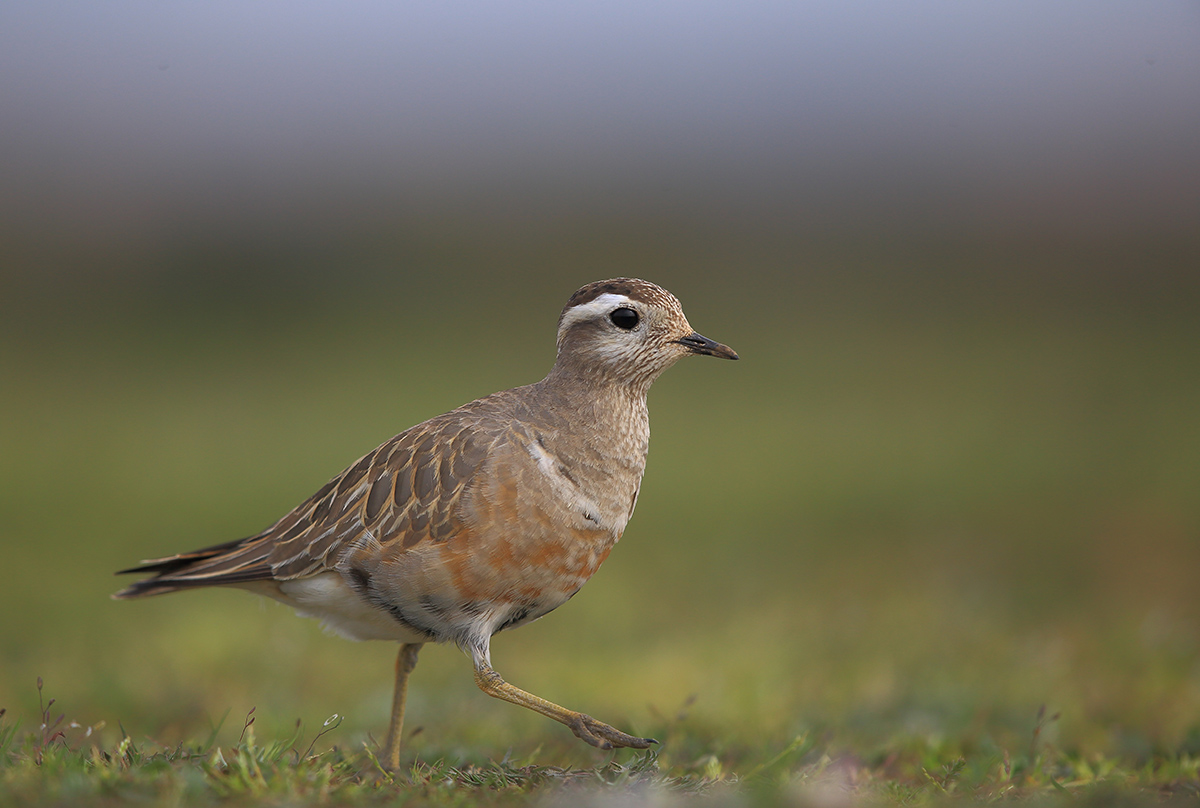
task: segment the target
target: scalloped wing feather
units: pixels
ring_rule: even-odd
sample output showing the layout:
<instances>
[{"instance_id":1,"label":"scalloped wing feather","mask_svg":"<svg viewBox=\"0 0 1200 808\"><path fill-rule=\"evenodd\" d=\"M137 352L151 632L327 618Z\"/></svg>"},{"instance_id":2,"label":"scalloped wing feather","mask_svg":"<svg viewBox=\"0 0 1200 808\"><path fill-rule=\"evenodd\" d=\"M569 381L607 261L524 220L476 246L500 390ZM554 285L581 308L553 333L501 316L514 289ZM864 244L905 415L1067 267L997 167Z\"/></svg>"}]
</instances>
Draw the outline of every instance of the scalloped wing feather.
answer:
<instances>
[{"instance_id":1,"label":"scalloped wing feather","mask_svg":"<svg viewBox=\"0 0 1200 808\"><path fill-rule=\"evenodd\" d=\"M464 492L503 432L503 420L472 417L486 398L408 429L365 455L265 531L254 536L187 553L149 561L120 573L153 572L157 575L129 586L114 596L122 599L200 586L233 585L262 581L288 581L333 569L345 554L370 547L374 552L387 545L390 553L406 551L426 541L443 542L460 529L458 511Z\"/></svg>"}]
</instances>

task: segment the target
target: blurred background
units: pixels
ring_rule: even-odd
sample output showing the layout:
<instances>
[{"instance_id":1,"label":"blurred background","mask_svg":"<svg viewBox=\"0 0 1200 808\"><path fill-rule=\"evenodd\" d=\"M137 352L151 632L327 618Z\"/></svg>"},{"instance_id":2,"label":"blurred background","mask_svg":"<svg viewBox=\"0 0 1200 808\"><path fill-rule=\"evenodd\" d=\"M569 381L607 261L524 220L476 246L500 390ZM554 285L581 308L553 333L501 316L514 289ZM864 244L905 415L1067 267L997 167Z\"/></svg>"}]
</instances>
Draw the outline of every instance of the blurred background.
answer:
<instances>
[{"instance_id":1,"label":"blurred background","mask_svg":"<svg viewBox=\"0 0 1200 808\"><path fill-rule=\"evenodd\" d=\"M235 742L246 710L257 707L259 737L285 737L300 718L310 738L333 712L346 720L327 741L353 747L386 725L394 648L335 639L281 607L226 590L115 604L116 568L260 531L359 456L400 430L477 396L540 378L552 363L555 316L573 289L603 276L641 275L675 291L699 332L737 348L743 362L685 361L660 380L650 396L654 439L637 515L605 568L571 603L532 626L495 638L494 662L511 682L621 726L667 739L664 756L771 747L811 729L828 745L872 750L912 737L1023 749L1042 703L1062 715L1042 739L1079 752L1200 751L1200 103L1200 7L1193 3L682 3L116 3L5 3L0 9L0 703L29 727L37 721L37 676L72 719L166 742L204 738L229 710L218 742ZM413 679L411 755L534 754L555 763L594 759L560 727L476 691L467 660L453 648L427 648Z\"/></svg>"}]
</instances>

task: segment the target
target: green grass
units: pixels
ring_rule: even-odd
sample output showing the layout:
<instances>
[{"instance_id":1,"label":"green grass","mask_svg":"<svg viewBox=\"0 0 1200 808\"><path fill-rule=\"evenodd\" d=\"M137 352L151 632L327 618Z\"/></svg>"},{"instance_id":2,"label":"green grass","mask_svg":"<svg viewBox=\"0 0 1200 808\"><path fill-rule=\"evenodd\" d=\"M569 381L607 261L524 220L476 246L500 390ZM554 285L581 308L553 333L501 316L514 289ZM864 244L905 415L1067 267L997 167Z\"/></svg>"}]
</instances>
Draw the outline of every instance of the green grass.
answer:
<instances>
[{"instance_id":1,"label":"green grass","mask_svg":"<svg viewBox=\"0 0 1200 808\"><path fill-rule=\"evenodd\" d=\"M738 749L700 755L689 762L666 763L657 752L611 754L592 766L564 767L539 763L540 747L524 761L507 756L479 761L417 760L402 772L385 772L369 743L357 748L328 743L338 732L340 717L330 717L319 730L308 730L298 721L292 732L265 743L257 741L253 709L245 718L235 742L217 745L218 727L204 740L168 746L122 733L116 744L102 745L92 727L83 727L55 711L53 699L43 705L38 729L24 732L16 725L0 722L0 778L7 804L48 805L155 803L176 805L253 804L519 805L533 797L554 804L668 804L689 798L714 804L840 805L854 803L925 805L961 800L984 802L1031 800L1101 804L1174 801L1184 805L1200 798L1200 750L1136 762L1116 756L1070 754L1044 742L1043 735L1060 717L1038 710L1027 746L1012 751L978 740L909 735L869 752L830 748L808 732L776 750ZM724 743L690 728L683 712L665 726L672 747L713 748Z\"/></svg>"},{"instance_id":2,"label":"green grass","mask_svg":"<svg viewBox=\"0 0 1200 808\"><path fill-rule=\"evenodd\" d=\"M749 272L736 295L669 272L644 272L678 289L697 329L740 350L742 363L688 361L666 374L650 395L654 438L637 515L603 570L568 604L534 625L495 638L495 666L512 683L661 743L652 755L596 752L553 723L479 693L465 657L454 648L427 648L413 677L403 774L387 779L372 759L389 710L393 647L337 640L283 608L235 591L194 592L132 603L112 603L113 571L140 559L245 535L268 524L356 457L402 428L491 390L537 379L551 361L550 323L569 287L540 299L462 283L468 317L402 308L386 294L323 306L295 302L262 318L220 308L162 313L136 308L9 320L0 350L0 532L0 804L539 804L623 797L817 805L863 800L898 805L968 801L1196 802L1200 797L1200 499L1200 327L1193 317L1139 310L1121 300L1027 304L964 294L949 300L833 293Z\"/></svg>"}]
</instances>

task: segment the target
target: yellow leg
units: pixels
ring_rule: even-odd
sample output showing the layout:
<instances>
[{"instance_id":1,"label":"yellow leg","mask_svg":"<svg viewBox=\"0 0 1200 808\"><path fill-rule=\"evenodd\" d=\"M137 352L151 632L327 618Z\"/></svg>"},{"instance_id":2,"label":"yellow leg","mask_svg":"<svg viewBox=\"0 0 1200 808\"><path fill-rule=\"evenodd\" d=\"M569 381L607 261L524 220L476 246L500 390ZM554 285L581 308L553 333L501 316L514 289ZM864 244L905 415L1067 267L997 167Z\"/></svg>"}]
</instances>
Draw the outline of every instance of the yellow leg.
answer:
<instances>
[{"instance_id":1,"label":"yellow leg","mask_svg":"<svg viewBox=\"0 0 1200 808\"><path fill-rule=\"evenodd\" d=\"M481 666L476 669L475 680L480 689L489 695L532 710L567 726L578 737L591 745L605 750L623 747L644 749L657 742L653 739L633 737L585 714L569 710L518 688L508 683L495 671L489 667Z\"/></svg>"},{"instance_id":2,"label":"yellow leg","mask_svg":"<svg viewBox=\"0 0 1200 808\"><path fill-rule=\"evenodd\" d=\"M390 771L399 770L399 757L405 712L407 687L409 675L416 666L418 654L422 646L421 643L401 644L397 657L393 704L389 728L383 754L383 764Z\"/></svg>"}]
</instances>

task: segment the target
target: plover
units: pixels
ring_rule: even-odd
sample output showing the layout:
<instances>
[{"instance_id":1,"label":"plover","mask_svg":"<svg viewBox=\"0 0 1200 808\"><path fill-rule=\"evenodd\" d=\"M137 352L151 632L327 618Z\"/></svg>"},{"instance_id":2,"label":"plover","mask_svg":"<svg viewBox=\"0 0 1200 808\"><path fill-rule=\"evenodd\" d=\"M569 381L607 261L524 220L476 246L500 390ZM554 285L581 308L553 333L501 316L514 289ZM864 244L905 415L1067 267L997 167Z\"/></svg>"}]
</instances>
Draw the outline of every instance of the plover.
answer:
<instances>
[{"instance_id":1,"label":"plover","mask_svg":"<svg viewBox=\"0 0 1200 808\"><path fill-rule=\"evenodd\" d=\"M568 726L577 737L598 748L647 748L654 740L631 736L587 715L561 707L509 684L491 667L489 642L495 633L534 621L567 601L594 574L623 533L637 500L650 437L646 393L657 376L685 355L698 354L737 360L734 350L694 332L673 294L643 279L618 278L585 285L570 297L558 320L556 362L540 382L489 395L406 430L364 456L264 532L216 546L144 562L120 573L154 573L113 595L125 599L205 586L232 586L277 599L347 638L399 641L393 709L381 762L392 769L398 768L407 683L422 643L454 641L473 660L476 684L487 694L533 710Z\"/></svg>"}]
</instances>

